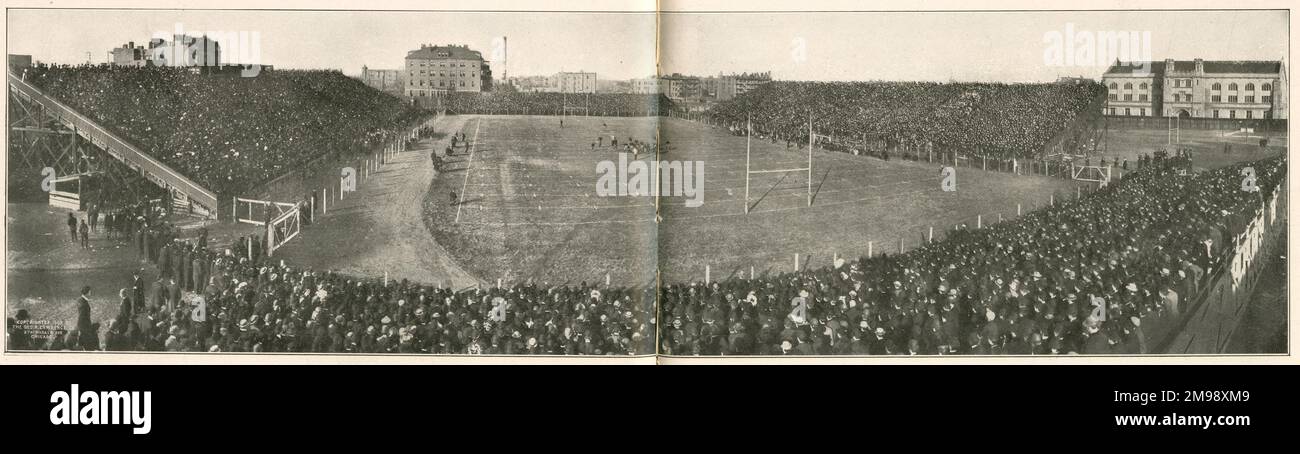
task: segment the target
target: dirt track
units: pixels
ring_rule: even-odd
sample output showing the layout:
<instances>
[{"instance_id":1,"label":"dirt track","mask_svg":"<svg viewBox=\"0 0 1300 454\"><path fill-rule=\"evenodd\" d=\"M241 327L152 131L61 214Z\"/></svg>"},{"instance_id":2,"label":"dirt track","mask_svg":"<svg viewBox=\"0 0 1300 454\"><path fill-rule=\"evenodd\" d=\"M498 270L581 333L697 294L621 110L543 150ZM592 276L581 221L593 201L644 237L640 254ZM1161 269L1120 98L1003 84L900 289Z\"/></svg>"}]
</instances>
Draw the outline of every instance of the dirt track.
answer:
<instances>
[{"instance_id":1,"label":"dirt track","mask_svg":"<svg viewBox=\"0 0 1300 454\"><path fill-rule=\"evenodd\" d=\"M387 272L390 279L407 279L425 284L450 285L458 289L484 283L461 268L444 248L435 242L423 223L420 210L434 173L429 155L431 151L444 149L450 140L449 135L441 140L425 139L412 148L398 154L367 178L361 178L359 169L356 192L346 194L343 200L331 202L325 215L317 214L316 223L304 229L301 236L276 252L276 256L298 266L308 266L317 270L328 269L350 274L378 277ZM436 126L440 132L454 132L463 129L465 117L448 117L438 120Z\"/></svg>"}]
</instances>

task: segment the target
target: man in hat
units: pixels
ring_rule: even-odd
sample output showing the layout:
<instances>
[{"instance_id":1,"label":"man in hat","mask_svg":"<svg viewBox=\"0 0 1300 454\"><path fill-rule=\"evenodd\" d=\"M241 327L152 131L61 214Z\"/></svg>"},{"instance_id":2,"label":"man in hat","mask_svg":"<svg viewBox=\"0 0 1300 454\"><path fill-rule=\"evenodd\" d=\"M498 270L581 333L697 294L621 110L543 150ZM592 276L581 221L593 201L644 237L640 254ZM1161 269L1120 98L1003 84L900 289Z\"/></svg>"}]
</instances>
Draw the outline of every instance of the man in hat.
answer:
<instances>
[{"instance_id":1,"label":"man in hat","mask_svg":"<svg viewBox=\"0 0 1300 454\"><path fill-rule=\"evenodd\" d=\"M79 334L79 344L83 346L88 346L92 344L98 344L98 334L92 326L91 315L91 309L89 301L90 286L83 286L80 293L77 304L77 317L76 328Z\"/></svg>"},{"instance_id":2,"label":"man in hat","mask_svg":"<svg viewBox=\"0 0 1300 454\"><path fill-rule=\"evenodd\" d=\"M80 235L81 245L83 249L89 249L89 245L88 240L90 230L85 220L82 220L80 224L79 231Z\"/></svg>"},{"instance_id":3,"label":"man in hat","mask_svg":"<svg viewBox=\"0 0 1300 454\"><path fill-rule=\"evenodd\" d=\"M1091 316L1083 320L1083 332L1085 337L1083 343L1083 354L1088 355L1108 355L1112 353L1110 337L1103 328L1101 320Z\"/></svg>"},{"instance_id":4,"label":"man in hat","mask_svg":"<svg viewBox=\"0 0 1300 454\"><path fill-rule=\"evenodd\" d=\"M70 234L71 241L75 244L77 240L77 229L78 223L76 218L73 213L69 212L67 218L66 224L68 225Z\"/></svg>"},{"instance_id":5,"label":"man in hat","mask_svg":"<svg viewBox=\"0 0 1300 454\"><path fill-rule=\"evenodd\" d=\"M1169 315L1175 318L1180 317L1181 313L1179 305L1179 294L1173 289L1172 280L1166 280L1162 290L1158 293L1161 298L1164 311Z\"/></svg>"}]
</instances>

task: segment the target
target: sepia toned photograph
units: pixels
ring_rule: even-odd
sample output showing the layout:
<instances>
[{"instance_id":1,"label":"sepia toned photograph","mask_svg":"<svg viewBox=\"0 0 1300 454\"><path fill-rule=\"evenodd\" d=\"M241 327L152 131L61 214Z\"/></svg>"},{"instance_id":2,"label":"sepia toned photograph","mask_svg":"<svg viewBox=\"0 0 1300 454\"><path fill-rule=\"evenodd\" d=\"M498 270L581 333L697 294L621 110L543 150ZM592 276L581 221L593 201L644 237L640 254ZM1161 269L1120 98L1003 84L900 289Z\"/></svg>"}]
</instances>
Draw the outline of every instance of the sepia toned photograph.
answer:
<instances>
[{"instance_id":1,"label":"sepia toned photograph","mask_svg":"<svg viewBox=\"0 0 1300 454\"><path fill-rule=\"evenodd\" d=\"M1286 10L923 11L699 11L665 4L615 11L291 10L6 8L7 94L6 100L5 353L51 357L78 353L309 357L600 357L666 362L694 357L816 358L945 357L1249 357L1290 355L1287 255L1290 12Z\"/></svg>"}]
</instances>

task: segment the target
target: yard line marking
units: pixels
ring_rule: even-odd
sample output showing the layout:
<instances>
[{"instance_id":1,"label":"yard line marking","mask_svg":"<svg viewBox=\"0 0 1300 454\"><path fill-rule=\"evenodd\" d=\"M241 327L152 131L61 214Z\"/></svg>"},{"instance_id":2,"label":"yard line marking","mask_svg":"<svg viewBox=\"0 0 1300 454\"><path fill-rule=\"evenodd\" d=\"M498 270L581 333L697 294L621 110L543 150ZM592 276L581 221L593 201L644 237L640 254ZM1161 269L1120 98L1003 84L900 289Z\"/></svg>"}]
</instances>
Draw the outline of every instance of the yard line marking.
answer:
<instances>
[{"instance_id":1,"label":"yard line marking","mask_svg":"<svg viewBox=\"0 0 1300 454\"><path fill-rule=\"evenodd\" d=\"M479 132L479 128L481 125L481 118L477 119L474 138L470 149L470 156L466 168L464 181L462 187L462 191L458 194L461 200L457 200L457 210L454 223L459 223L460 212L463 205L462 201L466 199L465 194L466 187L469 175L475 155Z\"/></svg>"}]
</instances>

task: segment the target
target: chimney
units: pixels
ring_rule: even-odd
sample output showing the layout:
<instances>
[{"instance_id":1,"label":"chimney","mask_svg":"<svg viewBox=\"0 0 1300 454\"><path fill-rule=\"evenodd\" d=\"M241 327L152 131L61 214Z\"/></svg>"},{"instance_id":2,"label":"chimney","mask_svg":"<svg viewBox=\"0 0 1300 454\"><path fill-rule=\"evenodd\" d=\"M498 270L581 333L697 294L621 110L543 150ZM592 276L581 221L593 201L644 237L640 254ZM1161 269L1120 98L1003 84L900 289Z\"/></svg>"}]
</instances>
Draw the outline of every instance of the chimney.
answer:
<instances>
[{"instance_id":1,"label":"chimney","mask_svg":"<svg viewBox=\"0 0 1300 454\"><path fill-rule=\"evenodd\" d=\"M1165 71L1166 73L1175 71L1175 61L1171 58L1167 58L1165 61Z\"/></svg>"},{"instance_id":2,"label":"chimney","mask_svg":"<svg viewBox=\"0 0 1300 454\"><path fill-rule=\"evenodd\" d=\"M1202 58L1197 58L1194 60L1195 64L1195 72L1198 74L1204 74L1204 62Z\"/></svg>"}]
</instances>

